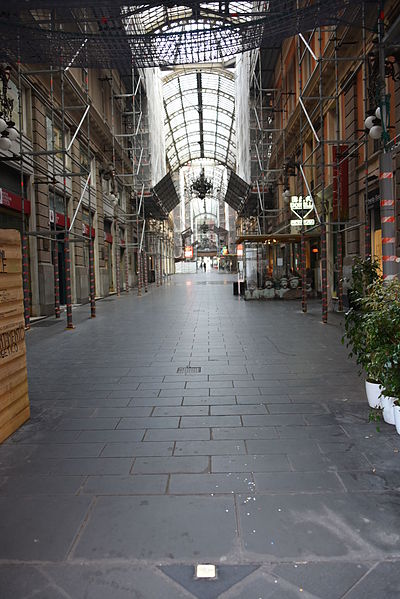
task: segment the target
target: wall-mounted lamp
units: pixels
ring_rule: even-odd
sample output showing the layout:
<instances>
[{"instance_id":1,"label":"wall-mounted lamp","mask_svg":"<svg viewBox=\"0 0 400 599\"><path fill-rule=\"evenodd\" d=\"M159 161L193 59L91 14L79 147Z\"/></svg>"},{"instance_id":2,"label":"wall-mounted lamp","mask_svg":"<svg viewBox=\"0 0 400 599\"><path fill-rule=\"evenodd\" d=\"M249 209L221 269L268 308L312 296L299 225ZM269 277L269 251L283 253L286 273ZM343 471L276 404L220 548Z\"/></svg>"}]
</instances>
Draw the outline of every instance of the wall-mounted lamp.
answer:
<instances>
[{"instance_id":1,"label":"wall-mounted lamp","mask_svg":"<svg viewBox=\"0 0 400 599\"><path fill-rule=\"evenodd\" d=\"M12 142L18 138L18 132L15 128L15 124L12 120L12 116L14 104L14 100L8 97L9 83L11 75L11 67L6 63L2 63L0 66L0 78L2 86L0 94L0 131L1 135L0 140L0 149L4 151L9 151L11 148Z\"/></svg>"}]
</instances>

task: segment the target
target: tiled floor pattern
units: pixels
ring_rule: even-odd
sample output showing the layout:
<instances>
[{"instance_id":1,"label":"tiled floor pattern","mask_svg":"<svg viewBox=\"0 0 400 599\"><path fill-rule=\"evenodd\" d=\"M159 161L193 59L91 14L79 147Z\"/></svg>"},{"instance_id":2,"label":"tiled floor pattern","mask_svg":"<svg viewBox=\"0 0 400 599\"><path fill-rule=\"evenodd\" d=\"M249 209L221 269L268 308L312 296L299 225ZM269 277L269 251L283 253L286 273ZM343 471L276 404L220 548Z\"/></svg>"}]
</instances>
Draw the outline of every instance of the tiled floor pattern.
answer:
<instances>
[{"instance_id":1,"label":"tiled floor pattern","mask_svg":"<svg viewBox=\"0 0 400 599\"><path fill-rule=\"evenodd\" d=\"M320 324L318 303L311 304L310 314L302 315L297 302L246 302L232 295L231 279L209 273L174 277L170 283L140 298L132 293L97 304L97 319L90 321L87 306L73 311L77 329L65 332L63 322L48 326L35 325L27 335L32 420L0 447L0 599L127 599L136 598L265 599L396 599L400 598L399 565L400 552L399 441L393 426L370 424L362 383L341 342L340 316L333 314L329 325ZM210 562L221 566L219 582L196 584L190 580L193 564ZM177 374L178 367L201 367L198 374ZM252 566L242 574L237 566Z\"/></svg>"}]
</instances>

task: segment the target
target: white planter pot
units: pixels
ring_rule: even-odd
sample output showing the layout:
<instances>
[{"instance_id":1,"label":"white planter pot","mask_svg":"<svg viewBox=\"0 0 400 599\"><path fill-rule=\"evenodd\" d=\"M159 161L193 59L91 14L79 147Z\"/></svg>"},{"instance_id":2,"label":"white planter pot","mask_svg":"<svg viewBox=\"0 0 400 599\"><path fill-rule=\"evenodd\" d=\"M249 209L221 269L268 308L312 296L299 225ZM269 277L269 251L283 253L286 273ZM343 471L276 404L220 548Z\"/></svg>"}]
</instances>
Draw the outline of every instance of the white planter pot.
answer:
<instances>
[{"instance_id":1,"label":"white planter pot","mask_svg":"<svg viewBox=\"0 0 400 599\"><path fill-rule=\"evenodd\" d=\"M371 408L377 408L381 407L381 395L382 387L377 383L371 382L367 380L365 382L365 386L368 403Z\"/></svg>"},{"instance_id":2,"label":"white planter pot","mask_svg":"<svg viewBox=\"0 0 400 599\"><path fill-rule=\"evenodd\" d=\"M400 435L400 406L396 406L396 404L393 409L394 410L394 414L396 429L398 434Z\"/></svg>"},{"instance_id":3,"label":"white planter pot","mask_svg":"<svg viewBox=\"0 0 400 599\"><path fill-rule=\"evenodd\" d=\"M386 423L394 425L395 424L394 409L394 403L395 399L394 398L383 395L381 397L381 403L383 410L383 418Z\"/></svg>"}]
</instances>

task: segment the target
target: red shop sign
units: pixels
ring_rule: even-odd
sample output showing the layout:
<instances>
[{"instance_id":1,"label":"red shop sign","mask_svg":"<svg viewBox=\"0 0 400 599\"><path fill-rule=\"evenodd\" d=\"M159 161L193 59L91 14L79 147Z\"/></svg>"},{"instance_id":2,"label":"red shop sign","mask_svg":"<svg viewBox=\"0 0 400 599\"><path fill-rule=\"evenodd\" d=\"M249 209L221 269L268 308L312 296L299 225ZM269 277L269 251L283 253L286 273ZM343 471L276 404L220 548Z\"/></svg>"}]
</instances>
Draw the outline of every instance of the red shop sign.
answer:
<instances>
[{"instance_id":1,"label":"red shop sign","mask_svg":"<svg viewBox=\"0 0 400 599\"><path fill-rule=\"evenodd\" d=\"M82 231L85 236L89 237L89 225L85 223L83 223L82 226ZM91 237L94 238L95 238L95 230L92 226L91 231Z\"/></svg>"},{"instance_id":2,"label":"red shop sign","mask_svg":"<svg viewBox=\"0 0 400 599\"><path fill-rule=\"evenodd\" d=\"M13 210L20 212L22 212L22 197L18 195L3 188L0 188L0 205ZM30 201L26 199L24 201L24 214L29 215L31 211Z\"/></svg>"},{"instance_id":3,"label":"red shop sign","mask_svg":"<svg viewBox=\"0 0 400 599\"><path fill-rule=\"evenodd\" d=\"M61 213L56 212L55 216L56 222L56 226L60 227L61 228L65 228L65 216ZM51 208L49 211L49 219L50 223L54 223L54 212ZM70 220L68 216L67 218L67 226L69 229L70 225Z\"/></svg>"}]
</instances>

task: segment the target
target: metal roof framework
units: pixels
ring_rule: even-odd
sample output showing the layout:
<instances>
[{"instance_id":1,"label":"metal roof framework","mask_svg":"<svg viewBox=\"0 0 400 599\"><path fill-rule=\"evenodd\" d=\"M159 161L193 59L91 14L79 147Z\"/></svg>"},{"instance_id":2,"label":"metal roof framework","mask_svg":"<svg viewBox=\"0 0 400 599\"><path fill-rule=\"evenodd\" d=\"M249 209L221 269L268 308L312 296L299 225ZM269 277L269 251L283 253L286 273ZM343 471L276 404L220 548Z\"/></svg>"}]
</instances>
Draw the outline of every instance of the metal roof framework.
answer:
<instances>
[{"instance_id":1,"label":"metal roof framework","mask_svg":"<svg viewBox=\"0 0 400 599\"><path fill-rule=\"evenodd\" d=\"M278 44L285 38L325 25L351 22L354 6L362 0L305 0L299 3L294 0L270 0L266 2L176 2L172 8L169 3L141 2L134 0L70 0L66 9L64 0L14 0L9 10L2 10L0 17L0 32L2 43L0 58L31 64L52 64L56 56L60 66L67 67L72 60L76 67L131 69L133 63L139 67L178 65L220 60L248 50ZM55 16L57 27L51 31L51 10ZM77 11L79 15L80 31L76 21Z\"/></svg>"}]
</instances>

